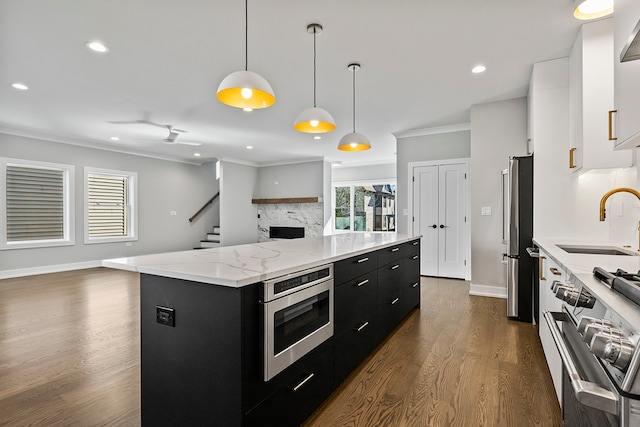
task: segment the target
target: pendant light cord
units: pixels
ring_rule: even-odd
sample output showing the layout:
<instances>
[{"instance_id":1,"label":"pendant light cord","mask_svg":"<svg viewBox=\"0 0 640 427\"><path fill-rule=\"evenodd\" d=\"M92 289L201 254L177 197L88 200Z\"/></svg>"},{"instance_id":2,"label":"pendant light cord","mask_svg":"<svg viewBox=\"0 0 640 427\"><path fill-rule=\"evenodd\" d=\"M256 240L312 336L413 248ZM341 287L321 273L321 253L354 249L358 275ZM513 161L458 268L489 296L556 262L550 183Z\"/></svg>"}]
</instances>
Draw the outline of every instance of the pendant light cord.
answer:
<instances>
[{"instance_id":1,"label":"pendant light cord","mask_svg":"<svg viewBox=\"0 0 640 427\"><path fill-rule=\"evenodd\" d=\"M248 0L245 0L245 71L249 70L248 69Z\"/></svg>"},{"instance_id":2,"label":"pendant light cord","mask_svg":"<svg viewBox=\"0 0 640 427\"><path fill-rule=\"evenodd\" d=\"M313 31L313 65L314 69L313 78L313 103L314 109L316 106L316 29L314 26Z\"/></svg>"},{"instance_id":3,"label":"pendant light cord","mask_svg":"<svg viewBox=\"0 0 640 427\"><path fill-rule=\"evenodd\" d=\"M353 74L353 131L355 134L356 124L356 70L354 67Z\"/></svg>"}]
</instances>

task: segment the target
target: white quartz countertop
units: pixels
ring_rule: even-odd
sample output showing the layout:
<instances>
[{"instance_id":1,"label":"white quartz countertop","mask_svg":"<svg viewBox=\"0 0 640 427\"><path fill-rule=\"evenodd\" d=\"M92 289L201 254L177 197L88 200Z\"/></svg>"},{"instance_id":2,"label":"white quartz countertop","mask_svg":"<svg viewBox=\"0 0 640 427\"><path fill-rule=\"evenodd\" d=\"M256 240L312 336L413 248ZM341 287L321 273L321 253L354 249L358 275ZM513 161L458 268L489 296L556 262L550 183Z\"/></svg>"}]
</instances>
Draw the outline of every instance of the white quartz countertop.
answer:
<instances>
[{"instance_id":1,"label":"white quartz countertop","mask_svg":"<svg viewBox=\"0 0 640 427\"><path fill-rule=\"evenodd\" d=\"M167 277L233 287L239 287L281 276L353 256L416 239L420 237L388 233L347 233L320 237L274 241L216 248L174 252L105 260L101 263L105 267L126 270Z\"/></svg>"},{"instance_id":2,"label":"white quartz countertop","mask_svg":"<svg viewBox=\"0 0 640 427\"><path fill-rule=\"evenodd\" d=\"M598 241L559 239L554 239L534 238L533 241L556 262L562 267L572 273L577 275L582 273L591 274L595 266L600 267L608 271L615 271L620 268L629 272L637 272L640 268L640 256L604 255L569 253L558 247L558 245L579 246L593 246L603 248L614 248L636 254L633 248L625 248L614 243Z\"/></svg>"}]
</instances>

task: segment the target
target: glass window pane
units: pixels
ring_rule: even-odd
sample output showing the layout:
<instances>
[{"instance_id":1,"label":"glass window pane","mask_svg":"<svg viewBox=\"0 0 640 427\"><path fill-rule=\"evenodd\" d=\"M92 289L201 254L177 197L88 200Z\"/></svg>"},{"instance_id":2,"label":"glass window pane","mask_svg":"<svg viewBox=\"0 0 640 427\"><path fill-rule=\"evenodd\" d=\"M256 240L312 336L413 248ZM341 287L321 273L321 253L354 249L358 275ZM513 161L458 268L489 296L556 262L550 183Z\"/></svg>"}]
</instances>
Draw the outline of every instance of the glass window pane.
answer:
<instances>
[{"instance_id":1,"label":"glass window pane","mask_svg":"<svg viewBox=\"0 0 640 427\"><path fill-rule=\"evenodd\" d=\"M354 227L355 231L395 231L395 195L396 189L395 185L389 184L382 184L378 185L355 186L354 190Z\"/></svg>"},{"instance_id":2,"label":"glass window pane","mask_svg":"<svg viewBox=\"0 0 640 427\"><path fill-rule=\"evenodd\" d=\"M335 230L350 230L350 210L351 206L350 195L350 189L349 185L344 187L335 187Z\"/></svg>"}]
</instances>

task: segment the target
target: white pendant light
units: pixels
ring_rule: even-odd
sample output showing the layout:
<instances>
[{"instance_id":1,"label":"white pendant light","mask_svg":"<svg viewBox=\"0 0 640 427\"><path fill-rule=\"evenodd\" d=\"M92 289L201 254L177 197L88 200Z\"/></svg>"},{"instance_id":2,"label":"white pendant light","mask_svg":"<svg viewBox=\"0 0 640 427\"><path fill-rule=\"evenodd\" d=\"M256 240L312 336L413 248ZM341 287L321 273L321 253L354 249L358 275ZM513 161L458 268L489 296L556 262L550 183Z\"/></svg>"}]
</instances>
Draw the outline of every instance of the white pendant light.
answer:
<instances>
[{"instance_id":1,"label":"white pendant light","mask_svg":"<svg viewBox=\"0 0 640 427\"><path fill-rule=\"evenodd\" d=\"M245 69L240 71L233 72L223 79L218 88L217 93L217 97L220 102L235 108L241 108L247 111L269 107L275 103L275 96L273 90L267 80L255 72L248 71L248 9L247 0L245 0Z\"/></svg>"},{"instance_id":2,"label":"white pendant light","mask_svg":"<svg viewBox=\"0 0 640 427\"><path fill-rule=\"evenodd\" d=\"M574 18L581 20L588 20L595 19L606 16L613 13L614 7L614 0L575 0L579 3L574 12Z\"/></svg>"},{"instance_id":3,"label":"white pendant light","mask_svg":"<svg viewBox=\"0 0 640 427\"><path fill-rule=\"evenodd\" d=\"M356 106L355 79L356 70L360 69L360 64L354 63L349 64L348 69L353 72L353 132L350 133L342 137L338 145L338 149L344 151L364 151L370 149L371 145L366 136L356 132L355 128Z\"/></svg>"},{"instance_id":4,"label":"white pendant light","mask_svg":"<svg viewBox=\"0 0 640 427\"><path fill-rule=\"evenodd\" d=\"M294 123L294 128L300 132L309 133L325 133L335 130L335 121L329 112L316 106L316 35L321 33L323 28L320 24L314 23L307 26L307 32L313 35L313 44L314 48L313 53L314 64L313 85L313 107L304 110L298 115Z\"/></svg>"}]
</instances>

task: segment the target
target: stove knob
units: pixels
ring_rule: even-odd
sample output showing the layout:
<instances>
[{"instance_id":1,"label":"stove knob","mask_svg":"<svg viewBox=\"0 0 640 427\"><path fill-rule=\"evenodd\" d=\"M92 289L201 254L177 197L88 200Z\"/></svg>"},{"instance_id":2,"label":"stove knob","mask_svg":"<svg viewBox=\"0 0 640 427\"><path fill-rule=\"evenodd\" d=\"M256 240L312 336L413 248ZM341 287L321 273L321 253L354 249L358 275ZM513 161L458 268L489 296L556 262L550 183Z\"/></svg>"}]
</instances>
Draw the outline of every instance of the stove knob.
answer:
<instances>
[{"instance_id":1,"label":"stove knob","mask_svg":"<svg viewBox=\"0 0 640 427\"><path fill-rule=\"evenodd\" d=\"M573 292L574 293L578 296L578 292L574 290L570 287L563 285L558 285L556 288L556 292L555 294L556 298L563 300L568 302L568 297L569 299Z\"/></svg>"},{"instance_id":2,"label":"stove knob","mask_svg":"<svg viewBox=\"0 0 640 427\"><path fill-rule=\"evenodd\" d=\"M588 316L582 316L577 329L580 334L584 335L585 329L588 325L592 324L596 324L605 326L609 327L613 327L613 323L607 319L600 319ZM586 343L591 341L587 341L585 337Z\"/></svg>"},{"instance_id":3,"label":"stove knob","mask_svg":"<svg viewBox=\"0 0 640 427\"><path fill-rule=\"evenodd\" d=\"M556 294L559 287L561 286L566 289L570 289L576 287L571 283L566 281L558 280L554 280L551 285L551 289L554 294Z\"/></svg>"},{"instance_id":4,"label":"stove knob","mask_svg":"<svg viewBox=\"0 0 640 427\"><path fill-rule=\"evenodd\" d=\"M619 335L611 335L604 332L599 332L594 335L590 344L590 349L593 354L607 361L620 370L625 371L629 366L634 349L634 346L632 342L626 338Z\"/></svg>"},{"instance_id":5,"label":"stove knob","mask_svg":"<svg viewBox=\"0 0 640 427\"><path fill-rule=\"evenodd\" d=\"M598 321L585 326L583 336L583 340L587 343L591 343L594 335L601 332L611 336L621 336L620 331L612 327L611 322L607 321L606 322L602 321Z\"/></svg>"}]
</instances>

